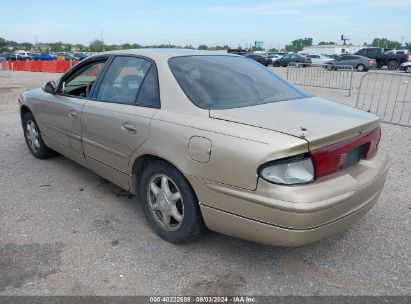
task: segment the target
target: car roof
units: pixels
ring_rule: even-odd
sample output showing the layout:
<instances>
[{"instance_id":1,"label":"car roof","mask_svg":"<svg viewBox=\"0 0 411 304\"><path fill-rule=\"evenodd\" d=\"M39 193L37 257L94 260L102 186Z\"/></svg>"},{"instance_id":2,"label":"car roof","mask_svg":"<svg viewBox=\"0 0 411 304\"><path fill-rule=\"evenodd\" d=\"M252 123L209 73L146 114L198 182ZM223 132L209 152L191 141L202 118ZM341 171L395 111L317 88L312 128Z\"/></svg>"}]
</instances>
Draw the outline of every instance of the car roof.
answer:
<instances>
[{"instance_id":1,"label":"car roof","mask_svg":"<svg viewBox=\"0 0 411 304\"><path fill-rule=\"evenodd\" d=\"M105 54L128 55L134 55L145 56L154 59L159 58L164 59L176 57L191 56L223 56L239 56L234 54L218 52L214 51L208 51L188 49L170 48L145 48L143 49L137 49L119 50L106 52L97 54L98 55Z\"/></svg>"}]
</instances>

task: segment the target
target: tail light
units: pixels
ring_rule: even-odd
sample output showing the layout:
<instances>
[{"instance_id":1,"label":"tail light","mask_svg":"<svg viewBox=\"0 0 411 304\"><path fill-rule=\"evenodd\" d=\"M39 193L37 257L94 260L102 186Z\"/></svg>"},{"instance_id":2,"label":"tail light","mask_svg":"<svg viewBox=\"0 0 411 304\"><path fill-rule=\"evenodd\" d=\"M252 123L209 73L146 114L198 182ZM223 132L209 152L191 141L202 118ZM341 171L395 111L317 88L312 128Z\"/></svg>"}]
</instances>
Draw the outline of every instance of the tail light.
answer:
<instances>
[{"instance_id":1,"label":"tail light","mask_svg":"<svg viewBox=\"0 0 411 304\"><path fill-rule=\"evenodd\" d=\"M311 154L313 160L315 171L315 179L319 179L326 176L343 170L352 164L352 157L358 161L361 159L369 159L376 153L381 136L381 128L379 127L371 131L362 135L331 145L312 151Z\"/></svg>"},{"instance_id":2,"label":"tail light","mask_svg":"<svg viewBox=\"0 0 411 304\"><path fill-rule=\"evenodd\" d=\"M372 59L368 59L369 64L370 63L374 62L374 60Z\"/></svg>"},{"instance_id":3,"label":"tail light","mask_svg":"<svg viewBox=\"0 0 411 304\"><path fill-rule=\"evenodd\" d=\"M409 59L409 54L404 54L403 57L404 61L408 61Z\"/></svg>"},{"instance_id":4,"label":"tail light","mask_svg":"<svg viewBox=\"0 0 411 304\"><path fill-rule=\"evenodd\" d=\"M306 57L304 57L303 61L306 62L308 61L308 58Z\"/></svg>"}]
</instances>

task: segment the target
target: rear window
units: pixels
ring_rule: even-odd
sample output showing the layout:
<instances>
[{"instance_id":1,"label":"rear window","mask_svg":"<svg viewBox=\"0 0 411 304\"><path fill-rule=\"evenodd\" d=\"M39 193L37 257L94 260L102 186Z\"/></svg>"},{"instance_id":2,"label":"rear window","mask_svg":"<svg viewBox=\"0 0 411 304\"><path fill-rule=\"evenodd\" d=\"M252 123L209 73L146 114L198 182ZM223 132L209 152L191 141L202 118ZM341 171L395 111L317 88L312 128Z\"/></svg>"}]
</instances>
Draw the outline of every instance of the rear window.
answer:
<instances>
[{"instance_id":1,"label":"rear window","mask_svg":"<svg viewBox=\"0 0 411 304\"><path fill-rule=\"evenodd\" d=\"M169 59L169 65L171 70L180 86L190 100L197 106L204 109L224 109L244 107L293 99L305 98L311 96L280 77L259 63L242 57L230 56L189 56L185 57L177 57Z\"/></svg>"}]
</instances>

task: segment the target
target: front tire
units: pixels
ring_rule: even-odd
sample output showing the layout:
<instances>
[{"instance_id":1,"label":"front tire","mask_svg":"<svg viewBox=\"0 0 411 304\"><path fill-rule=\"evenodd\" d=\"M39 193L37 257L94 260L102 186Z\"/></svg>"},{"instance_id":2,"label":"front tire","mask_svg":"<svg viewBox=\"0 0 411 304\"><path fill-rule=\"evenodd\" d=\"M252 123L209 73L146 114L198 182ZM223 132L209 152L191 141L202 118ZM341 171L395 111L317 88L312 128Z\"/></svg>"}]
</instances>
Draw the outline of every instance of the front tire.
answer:
<instances>
[{"instance_id":1,"label":"front tire","mask_svg":"<svg viewBox=\"0 0 411 304\"><path fill-rule=\"evenodd\" d=\"M139 195L145 216L151 227L159 236L168 242L178 244L193 241L201 237L207 230L202 217L198 200L191 186L182 174L174 167L170 164L162 160L158 160L148 165L143 172L139 182Z\"/></svg>"},{"instance_id":2,"label":"front tire","mask_svg":"<svg viewBox=\"0 0 411 304\"><path fill-rule=\"evenodd\" d=\"M47 147L42 138L40 130L34 117L31 112L26 112L22 118L22 123L24 134L25 139L28 147L33 156L39 159L46 159L56 155L56 152Z\"/></svg>"},{"instance_id":3,"label":"front tire","mask_svg":"<svg viewBox=\"0 0 411 304\"><path fill-rule=\"evenodd\" d=\"M407 73L411 73L411 65L410 65L406 67L405 72Z\"/></svg>"}]
</instances>

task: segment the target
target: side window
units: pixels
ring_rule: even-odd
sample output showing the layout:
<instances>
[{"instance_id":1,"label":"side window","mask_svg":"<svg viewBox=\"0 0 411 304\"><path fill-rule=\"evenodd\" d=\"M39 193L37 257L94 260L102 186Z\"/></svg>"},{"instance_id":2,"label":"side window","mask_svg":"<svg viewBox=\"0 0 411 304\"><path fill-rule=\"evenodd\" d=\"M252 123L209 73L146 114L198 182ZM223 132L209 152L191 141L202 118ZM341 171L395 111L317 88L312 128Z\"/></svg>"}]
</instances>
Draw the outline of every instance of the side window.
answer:
<instances>
[{"instance_id":1,"label":"side window","mask_svg":"<svg viewBox=\"0 0 411 304\"><path fill-rule=\"evenodd\" d=\"M150 61L140 58L119 56L114 59L107 70L101 82L101 84L96 97L99 100L127 104L134 104L138 93L145 77L151 66L152 65Z\"/></svg>"},{"instance_id":2,"label":"side window","mask_svg":"<svg viewBox=\"0 0 411 304\"><path fill-rule=\"evenodd\" d=\"M105 59L104 61L97 61L85 66L79 70L75 72L66 79L64 80L60 89L60 93L67 95L83 97L88 97L91 88L95 80L103 68L105 63Z\"/></svg>"},{"instance_id":3,"label":"side window","mask_svg":"<svg viewBox=\"0 0 411 304\"><path fill-rule=\"evenodd\" d=\"M160 98L159 93L157 73L156 69L154 65L152 65L145 78L140 90L136 101L136 105L145 107L160 108Z\"/></svg>"}]
</instances>

